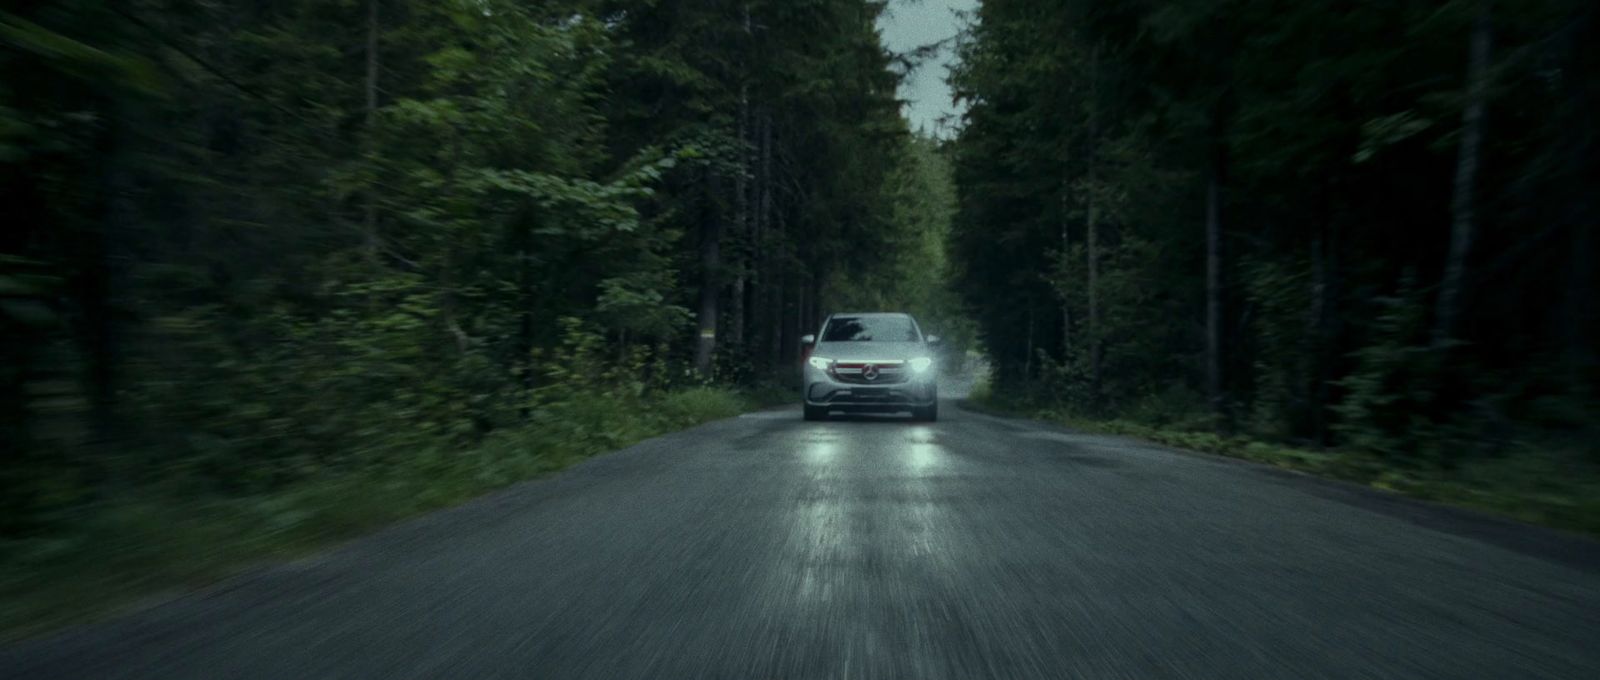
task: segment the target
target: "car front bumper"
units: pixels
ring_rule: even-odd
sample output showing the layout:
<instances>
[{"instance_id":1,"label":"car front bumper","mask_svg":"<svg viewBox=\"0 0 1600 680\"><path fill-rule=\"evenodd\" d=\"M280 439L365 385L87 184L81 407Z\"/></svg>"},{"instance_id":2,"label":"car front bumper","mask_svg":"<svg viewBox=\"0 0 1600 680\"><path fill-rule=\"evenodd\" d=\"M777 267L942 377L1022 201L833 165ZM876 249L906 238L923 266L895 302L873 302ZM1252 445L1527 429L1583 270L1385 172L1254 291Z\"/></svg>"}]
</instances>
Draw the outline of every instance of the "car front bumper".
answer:
<instances>
[{"instance_id":1,"label":"car front bumper","mask_svg":"<svg viewBox=\"0 0 1600 680\"><path fill-rule=\"evenodd\" d=\"M931 374L915 377L904 383L873 385L837 381L823 371L808 369L804 398L806 405L841 410L864 411L893 411L932 406L937 400L936 380Z\"/></svg>"}]
</instances>

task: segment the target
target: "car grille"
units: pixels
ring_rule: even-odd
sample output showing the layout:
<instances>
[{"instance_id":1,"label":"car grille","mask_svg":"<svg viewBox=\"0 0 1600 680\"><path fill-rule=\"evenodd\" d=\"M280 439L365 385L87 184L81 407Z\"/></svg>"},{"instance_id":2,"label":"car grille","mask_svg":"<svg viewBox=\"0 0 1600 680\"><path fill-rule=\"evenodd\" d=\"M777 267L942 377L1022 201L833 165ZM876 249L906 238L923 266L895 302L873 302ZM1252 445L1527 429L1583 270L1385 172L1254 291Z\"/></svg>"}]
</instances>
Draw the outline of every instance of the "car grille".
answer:
<instances>
[{"instance_id":1,"label":"car grille","mask_svg":"<svg viewBox=\"0 0 1600 680\"><path fill-rule=\"evenodd\" d=\"M839 362L834 365L833 371L835 379L845 383L879 385L905 383L909 378L909 372L904 361L858 362ZM872 374L876 374L876 378L869 378Z\"/></svg>"}]
</instances>

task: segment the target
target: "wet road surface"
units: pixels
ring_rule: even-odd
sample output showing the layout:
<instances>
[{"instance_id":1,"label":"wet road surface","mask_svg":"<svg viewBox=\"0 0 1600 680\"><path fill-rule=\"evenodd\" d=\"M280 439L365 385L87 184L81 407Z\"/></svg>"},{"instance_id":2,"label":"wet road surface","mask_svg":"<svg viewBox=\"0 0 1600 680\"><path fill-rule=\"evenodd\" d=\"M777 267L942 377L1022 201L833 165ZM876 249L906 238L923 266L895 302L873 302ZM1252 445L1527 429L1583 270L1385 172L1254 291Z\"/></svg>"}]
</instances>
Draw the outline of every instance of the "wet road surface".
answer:
<instances>
[{"instance_id":1,"label":"wet road surface","mask_svg":"<svg viewBox=\"0 0 1600 680\"><path fill-rule=\"evenodd\" d=\"M260 571L124 618L0 650L0 677L197 679L636 678L822 679L827 678L1486 678L1600 678L1600 573L1594 542L1440 510L1246 464L966 412L947 402L936 425L879 417L806 424L796 408L756 413L663 437L463 506L400 525L313 558Z\"/></svg>"}]
</instances>

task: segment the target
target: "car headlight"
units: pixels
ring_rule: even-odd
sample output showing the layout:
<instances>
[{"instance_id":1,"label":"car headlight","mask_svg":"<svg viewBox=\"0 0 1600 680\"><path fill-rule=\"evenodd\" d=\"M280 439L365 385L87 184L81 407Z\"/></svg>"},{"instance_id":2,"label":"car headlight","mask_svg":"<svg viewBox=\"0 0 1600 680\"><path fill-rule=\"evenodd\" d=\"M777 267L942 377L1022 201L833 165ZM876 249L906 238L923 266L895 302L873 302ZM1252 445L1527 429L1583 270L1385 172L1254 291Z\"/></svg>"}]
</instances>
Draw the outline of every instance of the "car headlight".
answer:
<instances>
[{"instance_id":1,"label":"car headlight","mask_svg":"<svg viewBox=\"0 0 1600 680\"><path fill-rule=\"evenodd\" d=\"M810 357L809 360L810 365L820 370L826 371L831 367L833 360L828 358L816 357Z\"/></svg>"},{"instance_id":2,"label":"car headlight","mask_svg":"<svg viewBox=\"0 0 1600 680\"><path fill-rule=\"evenodd\" d=\"M914 373L922 373L928 370L931 366L933 362L932 358L927 357L911 358L908 363Z\"/></svg>"}]
</instances>

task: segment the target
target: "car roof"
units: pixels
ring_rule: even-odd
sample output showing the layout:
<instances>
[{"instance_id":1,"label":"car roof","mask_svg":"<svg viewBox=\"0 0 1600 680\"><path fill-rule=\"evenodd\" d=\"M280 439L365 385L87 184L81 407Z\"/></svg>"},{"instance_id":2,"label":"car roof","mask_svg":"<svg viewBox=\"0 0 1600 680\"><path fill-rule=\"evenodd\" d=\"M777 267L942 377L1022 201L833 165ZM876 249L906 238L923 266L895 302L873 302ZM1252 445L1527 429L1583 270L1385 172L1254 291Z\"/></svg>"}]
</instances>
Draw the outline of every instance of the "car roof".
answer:
<instances>
[{"instance_id":1,"label":"car roof","mask_svg":"<svg viewBox=\"0 0 1600 680\"><path fill-rule=\"evenodd\" d=\"M909 317L909 313L897 312L845 312L831 314L830 317Z\"/></svg>"}]
</instances>

